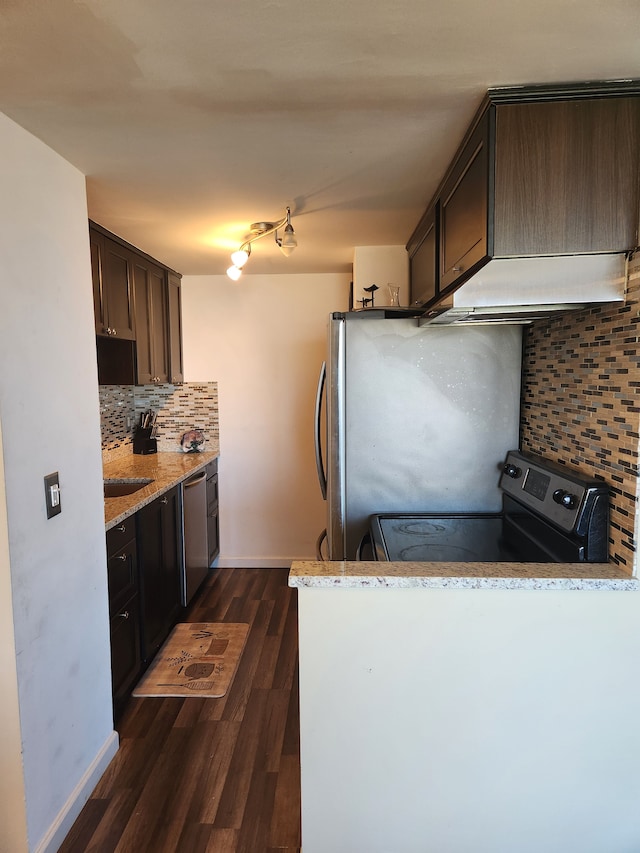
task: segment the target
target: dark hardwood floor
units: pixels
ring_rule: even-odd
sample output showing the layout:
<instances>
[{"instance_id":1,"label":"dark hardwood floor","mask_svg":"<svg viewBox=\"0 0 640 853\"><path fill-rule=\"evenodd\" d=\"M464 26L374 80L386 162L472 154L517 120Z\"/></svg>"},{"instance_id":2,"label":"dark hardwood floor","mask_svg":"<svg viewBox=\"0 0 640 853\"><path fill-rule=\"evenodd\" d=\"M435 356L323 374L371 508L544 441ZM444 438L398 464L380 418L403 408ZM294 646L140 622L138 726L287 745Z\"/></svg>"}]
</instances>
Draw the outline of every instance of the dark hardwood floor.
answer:
<instances>
[{"instance_id":1,"label":"dark hardwood floor","mask_svg":"<svg viewBox=\"0 0 640 853\"><path fill-rule=\"evenodd\" d=\"M218 699L192 698L131 699L117 725L121 747L60 848L60 853L84 851L130 853L289 853L300 850L300 789L297 623L297 591L287 587L287 570L259 569L216 569L182 621L201 622L248 622L251 627L237 673L225 697Z\"/></svg>"}]
</instances>

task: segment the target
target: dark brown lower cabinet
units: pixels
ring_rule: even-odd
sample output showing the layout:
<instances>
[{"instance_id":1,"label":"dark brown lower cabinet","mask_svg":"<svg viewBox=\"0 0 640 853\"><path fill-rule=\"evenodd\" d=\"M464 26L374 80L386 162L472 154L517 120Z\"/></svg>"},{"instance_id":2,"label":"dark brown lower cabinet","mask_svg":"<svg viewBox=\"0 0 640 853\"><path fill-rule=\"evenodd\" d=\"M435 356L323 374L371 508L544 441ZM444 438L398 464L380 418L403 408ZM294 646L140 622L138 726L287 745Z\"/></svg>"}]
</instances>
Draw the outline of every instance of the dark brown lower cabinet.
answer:
<instances>
[{"instance_id":1,"label":"dark brown lower cabinet","mask_svg":"<svg viewBox=\"0 0 640 853\"><path fill-rule=\"evenodd\" d=\"M112 688L114 716L118 717L140 673L141 665L139 587L139 580L135 520L131 517L107 532L107 556L112 676Z\"/></svg>"},{"instance_id":2,"label":"dark brown lower cabinet","mask_svg":"<svg viewBox=\"0 0 640 853\"><path fill-rule=\"evenodd\" d=\"M137 593L111 619L110 625L111 647L112 683L114 718L118 718L141 672L140 633L140 616L139 597Z\"/></svg>"},{"instance_id":3,"label":"dark brown lower cabinet","mask_svg":"<svg viewBox=\"0 0 640 853\"><path fill-rule=\"evenodd\" d=\"M181 610L181 508L179 487L175 487L136 513L138 556L140 564L140 591L142 643L142 661L144 665L148 664L158 650L177 621Z\"/></svg>"}]
</instances>

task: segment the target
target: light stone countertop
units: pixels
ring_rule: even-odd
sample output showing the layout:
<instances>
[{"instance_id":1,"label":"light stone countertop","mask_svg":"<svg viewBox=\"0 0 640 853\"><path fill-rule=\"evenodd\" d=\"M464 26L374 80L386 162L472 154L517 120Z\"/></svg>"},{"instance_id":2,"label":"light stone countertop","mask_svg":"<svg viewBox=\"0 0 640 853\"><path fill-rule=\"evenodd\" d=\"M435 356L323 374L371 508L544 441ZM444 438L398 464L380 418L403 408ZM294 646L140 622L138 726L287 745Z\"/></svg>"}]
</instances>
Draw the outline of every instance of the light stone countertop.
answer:
<instances>
[{"instance_id":1,"label":"light stone countertop","mask_svg":"<svg viewBox=\"0 0 640 853\"><path fill-rule=\"evenodd\" d=\"M131 480L148 479L154 481L133 494L115 498L105 498L105 531L110 529L154 500L165 492L206 466L209 462L219 457L219 446L217 442L210 441L207 445L211 450L193 453L163 452L145 455L133 454L122 455L103 464L103 479Z\"/></svg>"},{"instance_id":2,"label":"light stone countertop","mask_svg":"<svg viewBox=\"0 0 640 853\"><path fill-rule=\"evenodd\" d=\"M471 589L594 590L640 591L640 583L615 565L607 563L540 563L482 562L411 562L293 561L288 582L290 587L305 588L387 588Z\"/></svg>"}]
</instances>

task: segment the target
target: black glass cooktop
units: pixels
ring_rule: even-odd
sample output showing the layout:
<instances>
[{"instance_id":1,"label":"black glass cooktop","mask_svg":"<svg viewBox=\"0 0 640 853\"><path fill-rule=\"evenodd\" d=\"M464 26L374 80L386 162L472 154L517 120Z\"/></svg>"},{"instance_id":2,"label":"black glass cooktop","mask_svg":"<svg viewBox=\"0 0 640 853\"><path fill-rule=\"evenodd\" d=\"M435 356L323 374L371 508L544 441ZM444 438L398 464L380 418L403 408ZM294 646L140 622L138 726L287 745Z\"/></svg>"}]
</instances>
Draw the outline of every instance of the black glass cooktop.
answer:
<instances>
[{"instance_id":1,"label":"black glass cooktop","mask_svg":"<svg viewBox=\"0 0 640 853\"><path fill-rule=\"evenodd\" d=\"M486 562L517 561L523 557L518 557L513 546L505 541L503 534L503 519L501 515L466 515L454 516L384 515L376 516L372 526L373 544L379 558L394 561L467 562L473 561Z\"/></svg>"}]
</instances>

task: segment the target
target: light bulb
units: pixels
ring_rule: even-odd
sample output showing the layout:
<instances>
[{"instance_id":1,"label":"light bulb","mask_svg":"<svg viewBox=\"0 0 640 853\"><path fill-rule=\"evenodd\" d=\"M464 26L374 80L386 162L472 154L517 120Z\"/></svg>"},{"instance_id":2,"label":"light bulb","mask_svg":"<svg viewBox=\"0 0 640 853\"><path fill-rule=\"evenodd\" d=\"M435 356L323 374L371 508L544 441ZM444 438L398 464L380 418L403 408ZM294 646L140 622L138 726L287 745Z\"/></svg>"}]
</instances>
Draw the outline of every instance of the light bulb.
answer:
<instances>
[{"instance_id":1,"label":"light bulb","mask_svg":"<svg viewBox=\"0 0 640 853\"><path fill-rule=\"evenodd\" d=\"M234 281L237 281L241 276L242 270L234 264L227 269L226 273L228 277Z\"/></svg>"},{"instance_id":2,"label":"light bulb","mask_svg":"<svg viewBox=\"0 0 640 853\"><path fill-rule=\"evenodd\" d=\"M285 256L289 256L297 246L297 240L293 228L290 223L285 227L282 239L279 241L278 245Z\"/></svg>"},{"instance_id":3,"label":"light bulb","mask_svg":"<svg viewBox=\"0 0 640 853\"><path fill-rule=\"evenodd\" d=\"M246 263L249 257L248 252L242 249L239 249L231 254L231 259L234 265L240 270Z\"/></svg>"}]
</instances>

